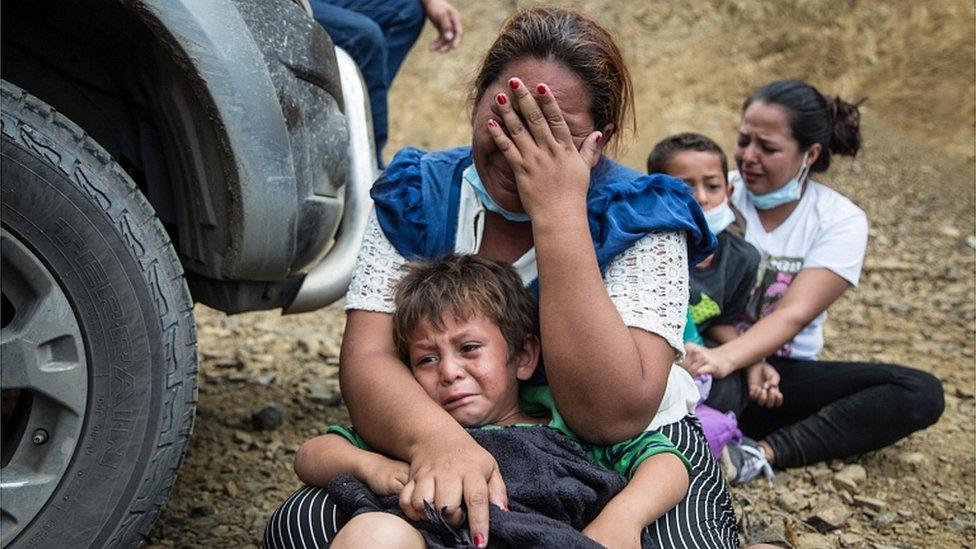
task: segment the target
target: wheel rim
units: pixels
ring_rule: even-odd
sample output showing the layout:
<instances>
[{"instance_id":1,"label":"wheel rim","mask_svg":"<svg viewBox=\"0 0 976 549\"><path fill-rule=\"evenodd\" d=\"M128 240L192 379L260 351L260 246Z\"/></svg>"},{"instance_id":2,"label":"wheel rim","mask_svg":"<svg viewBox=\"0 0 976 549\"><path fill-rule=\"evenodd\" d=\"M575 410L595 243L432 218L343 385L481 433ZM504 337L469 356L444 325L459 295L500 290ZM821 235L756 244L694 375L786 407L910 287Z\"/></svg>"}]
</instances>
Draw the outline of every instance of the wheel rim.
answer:
<instances>
[{"instance_id":1,"label":"wheel rim","mask_svg":"<svg viewBox=\"0 0 976 549\"><path fill-rule=\"evenodd\" d=\"M16 237L4 229L0 231L0 291L3 311L0 332L0 388L2 392L2 449L0 467L0 544L6 545L37 516L59 484L78 446L88 400L88 371L84 344L78 321L65 293L44 263Z\"/></svg>"}]
</instances>

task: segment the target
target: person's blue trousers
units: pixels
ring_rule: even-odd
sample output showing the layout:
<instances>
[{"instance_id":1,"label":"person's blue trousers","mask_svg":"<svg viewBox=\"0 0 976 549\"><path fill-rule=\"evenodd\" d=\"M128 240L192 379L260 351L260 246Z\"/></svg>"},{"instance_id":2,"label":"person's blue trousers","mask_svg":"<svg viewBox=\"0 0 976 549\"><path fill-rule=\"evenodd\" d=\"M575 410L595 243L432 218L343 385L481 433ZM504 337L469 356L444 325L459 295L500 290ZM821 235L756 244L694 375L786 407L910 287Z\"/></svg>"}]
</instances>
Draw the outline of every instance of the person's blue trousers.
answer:
<instances>
[{"instance_id":1,"label":"person's blue trousers","mask_svg":"<svg viewBox=\"0 0 976 549\"><path fill-rule=\"evenodd\" d=\"M417 0L310 0L315 20L325 28L335 44L349 53L361 70L369 92L378 164L383 167L382 151L388 136L388 118L387 95L390 86L407 54L419 36L426 18L421 3Z\"/></svg>"}]
</instances>

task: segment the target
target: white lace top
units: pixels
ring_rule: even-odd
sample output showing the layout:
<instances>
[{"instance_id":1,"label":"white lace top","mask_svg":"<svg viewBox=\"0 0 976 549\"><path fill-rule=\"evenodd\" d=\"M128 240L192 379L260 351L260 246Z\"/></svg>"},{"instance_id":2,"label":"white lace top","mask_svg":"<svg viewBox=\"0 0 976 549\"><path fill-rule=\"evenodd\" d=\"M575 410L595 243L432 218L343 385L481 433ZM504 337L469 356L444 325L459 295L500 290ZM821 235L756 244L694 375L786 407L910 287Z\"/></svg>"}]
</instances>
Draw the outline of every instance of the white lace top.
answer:
<instances>
[{"instance_id":1,"label":"white lace top","mask_svg":"<svg viewBox=\"0 0 976 549\"><path fill-rule=\"evenodd\" d=\"M684 232L654 232L647 235L613 260L604 271L604 286L626 325L657 334L669 343L679 358L683 356L683 337L689 292L686 236ZM400 267L407 261L396 250L383 232L373 211L370 216L346 298L345 309L392 313L395 283L404 275ZM698 399L698 391L691 377L679 366L672 366L666 392L657 414L649 427L654 428L679 420L693 409ZM480 247L484 221L484 209L468 185L462 186L455 251L459 253L476 253ZM531 249L513 264L526 284L537 278L535 250Z\"/></svg>"}]
</instances>

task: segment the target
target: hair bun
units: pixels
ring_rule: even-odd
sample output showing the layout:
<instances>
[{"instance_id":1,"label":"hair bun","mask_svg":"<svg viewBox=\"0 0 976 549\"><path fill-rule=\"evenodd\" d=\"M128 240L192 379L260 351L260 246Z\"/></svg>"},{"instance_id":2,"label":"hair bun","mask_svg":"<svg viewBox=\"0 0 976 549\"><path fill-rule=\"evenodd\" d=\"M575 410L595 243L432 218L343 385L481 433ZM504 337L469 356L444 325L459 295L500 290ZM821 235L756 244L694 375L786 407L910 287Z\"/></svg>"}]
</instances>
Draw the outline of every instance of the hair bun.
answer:
<instances>
[{"instance_id":1,"label":"hair bun","mask_svg":"<svg viewBox=\"0 0 976 549\"><path fill-rule=\"evenodd\" d=\"M864 98L855 103L846 102L838 96L827 95L825 98L832 115L832 122L830 148L830 153L855 157L861 145L860 122L859 106L867 99Z\"/></svg>"}]
</instances>

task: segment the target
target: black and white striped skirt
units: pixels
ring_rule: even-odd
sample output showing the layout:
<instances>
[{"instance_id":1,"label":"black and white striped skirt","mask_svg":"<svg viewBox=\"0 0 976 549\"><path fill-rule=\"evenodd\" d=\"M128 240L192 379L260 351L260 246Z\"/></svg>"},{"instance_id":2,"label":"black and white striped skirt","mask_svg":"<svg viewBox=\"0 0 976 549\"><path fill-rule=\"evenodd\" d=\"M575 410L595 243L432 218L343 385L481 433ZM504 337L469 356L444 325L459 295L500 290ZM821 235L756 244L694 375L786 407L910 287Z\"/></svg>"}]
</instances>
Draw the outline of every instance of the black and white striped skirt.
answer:
<instances>
[{"instance_id":1,"label":"black and white striped skirt","mask_svg":"<svg viewBox=\"0 0 976 549\"><path fill-rule=\"evenodd\" d=\"M692 464L689 490L685 499L665 515L649 526L653 543L660 548L722 549L739 547L737 524L731 500L721 473L710 451L697 418L688 416L680 421L661 427L660 432L667 436ZM274 511L265 529L263 542L266 549L315 548L326 548L339 529L348 519L335 506L324 488L305 486L294 493Z\"/></svg>"}]
</instances>

